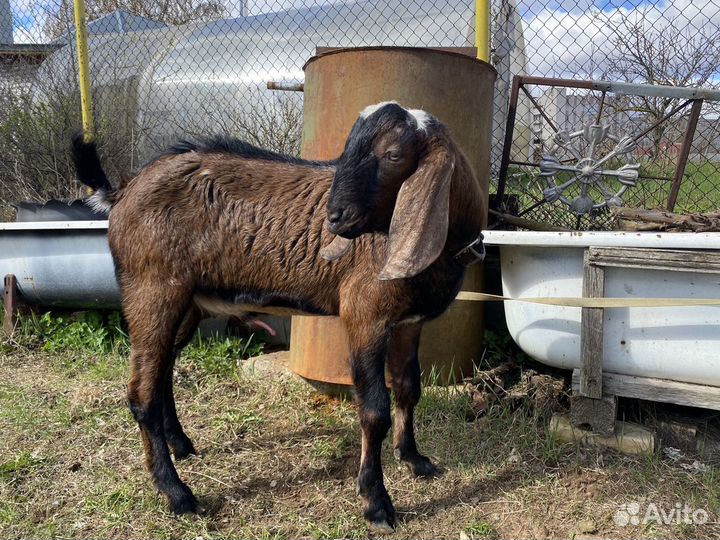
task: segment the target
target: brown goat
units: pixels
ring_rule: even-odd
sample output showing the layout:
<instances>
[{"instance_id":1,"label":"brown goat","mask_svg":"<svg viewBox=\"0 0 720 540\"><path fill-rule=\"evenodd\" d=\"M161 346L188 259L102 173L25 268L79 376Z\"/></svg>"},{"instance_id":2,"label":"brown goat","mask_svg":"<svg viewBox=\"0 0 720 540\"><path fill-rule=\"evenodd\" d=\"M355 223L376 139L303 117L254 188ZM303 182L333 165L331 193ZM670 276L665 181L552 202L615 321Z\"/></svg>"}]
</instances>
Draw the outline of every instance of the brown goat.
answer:
<instances>
[{"instance_id":1,"label":"brown goat","mask_svg":"<svg viewBox=\"0 0 720 540\"><path fill-rule=\"evenodd\" d=\"M420 397L420 372L417 351L422 323L441 314L457 295L467 264L478 259L474 246L481 246L481 224L485 211L485 196L465 157L438 120L420 110L407 110L391 101L365 109L351 131L342 155L333 162L310 162L267 152L237 140L219 139L181 143L143 168L133 179L114 190L103 173L95 148L78 137L73 144L79 179L96 190L94 203L110 207L109 242L122 292L124 314L130 329L132 375L128 389L129 405L141 429L147 465L159 490L168 496L174 512L197 512L198 504L190 489L180 480L170 458L168 444L177 460L196 452L178 420L171 388L174 358L193 335L202 313L242 316L249 312L291 311L340 316L347 330L362 433L362 454L357 486L366 503L365 516L374 527L387 530L395 525L395 513L381 476L381 445L391 424L390 399L385 383L386 360L396 401L394 452L417 476L431 476L438 471L417 449L413 429L413 410Z\"/></svg>"}]
</instances>

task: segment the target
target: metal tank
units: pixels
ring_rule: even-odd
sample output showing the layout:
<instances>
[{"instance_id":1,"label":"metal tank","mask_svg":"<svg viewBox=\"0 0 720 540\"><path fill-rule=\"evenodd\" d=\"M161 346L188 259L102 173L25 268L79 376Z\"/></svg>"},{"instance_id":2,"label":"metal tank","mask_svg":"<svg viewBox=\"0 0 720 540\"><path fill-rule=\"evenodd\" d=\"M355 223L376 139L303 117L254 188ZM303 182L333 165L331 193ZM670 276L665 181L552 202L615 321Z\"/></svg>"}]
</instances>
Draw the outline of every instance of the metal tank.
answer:
<instances>
[{"instance_id":1,"label":"metal tank","mask_svg":"<svg viewBox=\"0 0 720 540\"><path fill-rule=\"evenodd\" d=\"M343 47L378 45L457 47L474 45L474 0L373 0L331 4L208 22L130 32L89 35L90 65L96 110L116 122L119 115L126 114L134 119L141 162L179 133L238 132L238 126L257 121L257 113L284 119L283 107L295 107L298 114L289 116L301 127L302 93L275 92L266 88L267 81L302 81L302 66L315 52L315 46ZM74 41L70 41L41 66L37 92L52 95L59 87L66 92L76 90Z\"/></svg>"},{"instance_id":2,"label":"metal tank","mask_svg":"<svg viewBox=\"0 0 720 540\"><path fill-rule=\"evenodd\" d=\"M305 64L303 157L311 159L331 159L341 154L348 134L360 111L368 105L394 99L404 106L427 110L448 126L455 140L465 152L487 194L490 175L490 157L494 84L497 74L491 65L464 54L442 50L389 47L369 47L333 51L314 57ZM481 359L484 329L482 303L457 300L441 318L425 325L420 344L420 362L426 377L433 371L438 374L441 381L450 382L472 373L473 362ZM341 385L351 384L345 330L337 317L301 317L292 319L290 366L294 371L308 380ZM477 264L469 270L462 290L482 291L482 268Z\"/></svg>"}]
</instances>

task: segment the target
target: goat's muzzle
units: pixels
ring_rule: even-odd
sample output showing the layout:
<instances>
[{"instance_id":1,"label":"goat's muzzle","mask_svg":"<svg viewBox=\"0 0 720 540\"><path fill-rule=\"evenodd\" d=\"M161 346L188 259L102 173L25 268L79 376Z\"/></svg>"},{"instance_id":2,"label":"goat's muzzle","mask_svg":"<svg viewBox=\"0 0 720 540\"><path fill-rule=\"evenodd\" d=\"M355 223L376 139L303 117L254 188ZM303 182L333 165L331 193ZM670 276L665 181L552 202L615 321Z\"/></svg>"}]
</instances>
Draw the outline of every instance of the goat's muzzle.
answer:
<instances>
[{"instance_id":1,"label":"goat's muzzle","mask_svg":"<svg viewBox=\"0 0 720 540\"><path fill-rule=\"evenodd\" d=\"M366 231L365 227L367 220L365 215L353 206L347 206L336 208L329 208L327 215L327 228L332 233L350 239L356 238Z\"/></svg>"}]
</instances>

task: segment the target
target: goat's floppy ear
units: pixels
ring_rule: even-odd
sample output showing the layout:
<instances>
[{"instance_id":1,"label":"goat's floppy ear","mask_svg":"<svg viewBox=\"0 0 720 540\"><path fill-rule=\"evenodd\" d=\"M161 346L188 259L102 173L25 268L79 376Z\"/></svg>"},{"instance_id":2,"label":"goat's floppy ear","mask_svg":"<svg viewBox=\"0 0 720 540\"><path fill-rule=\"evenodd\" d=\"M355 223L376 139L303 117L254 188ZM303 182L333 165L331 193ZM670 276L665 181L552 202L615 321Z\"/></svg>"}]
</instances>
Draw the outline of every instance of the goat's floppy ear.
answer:
<instances>
[{"instance_id":1,"label":"goat's floppy ear","mask_svg":"<svg viewBox=\"0 0 720 540\"><path fill-rule=\"evenodd\" d=\"M417 275L435 261L442 251L447 238L448 228L449 199L451 180L455 165L454 153L450 149L448 139L443 135L434 137L429 143L429 151L420 162L415 173L402 184L398 194L389 230L388 255L384 266L378 277L382 280L408 278Z\"/></svg>"},{"instance_id":2,"label":"goat's floppy ear","mask_svg":"<svg viewBox=\"0 0 720 540\"><path fill-rule=\"evenodd\" d=\"M322 258L328 261L333 261L338 259L348 251L352 244L353 240L347 239L336 235L331 242L320 250L320 254Z\"/></svg>"}]
</instances>

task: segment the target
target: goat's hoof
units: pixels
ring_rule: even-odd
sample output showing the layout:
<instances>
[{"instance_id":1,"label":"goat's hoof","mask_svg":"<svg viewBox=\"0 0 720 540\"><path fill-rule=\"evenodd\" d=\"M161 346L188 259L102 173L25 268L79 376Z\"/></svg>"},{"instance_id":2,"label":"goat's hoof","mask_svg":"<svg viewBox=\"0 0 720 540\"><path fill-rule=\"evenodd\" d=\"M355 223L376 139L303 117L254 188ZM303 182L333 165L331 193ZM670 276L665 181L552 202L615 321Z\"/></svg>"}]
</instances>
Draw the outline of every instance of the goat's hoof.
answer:
<instances>
[{"instance_id":1,"label":"goat's hoof","mask_svg":"<svg viewBox=\"0 0 720 540\"><path fill-rule=\"evenodd\" d=\"M370 528L373 532L386 534L394 531L395 523L395 513L390 497L386 494L385 495L369 501L364 516L367 521Z\"/></svg>"},{"instance_id":2,"label":"goat's hoof","mask_svg":"<svg viewBox=\"0 0 720 540\"><path fill-rule=\"evenodd\" d=\"M180 461L192 456L197 456L198 452L196 451L192 442L189 438L185 437L184 439L178 439L169 443L175 461Z\"/></svg>"},{"instance_id":3,"label":"goat's hoof","mask_svg":"<svg viewBox=\"0 0 720 540\"><path fill-rule=\"evenodd\" d=\"M177 515L188 514L202 514L202 509L194 495L188 490L180 496L170 498L170 505L172 512Z\"/></svg>"},{"instance_id":4,"label":"goat's hoof","mask_svg":"<svg viewBox=\"0 0 720 540\"><path fill-rule=\"evenodd\" d=\"M422 478L430 478L439 476L440 471L429 459L424 456L419 455L416 459L407 462L407 464L414 476Z\"/></svg>"},{"instance_id":5,"label":"goat's hoof","mask_svg":"<svg viewBox=\"0 0 720 540\"><path fill-rule=\"evenodd\" d=\"M430 459L418 453L411 456L402 456L402 455L399 449L395 449L394 454L396 458L404 463L415 477L426 478L431 478L439 475L440 473L439 469L430 461Z\"/></svg>"},{"instance_id":6,"label":"goat's hoof","mask_svg":"<svg viewBox=\"0 0 720 540\"><path fill-rule=\"evenodd\" d=\"M383 520L378 522L370 522L369 527L372 532L378 534L391 534L394 532L394 528L387 523L389 522Z\"/></svg>"}]
</instances>

